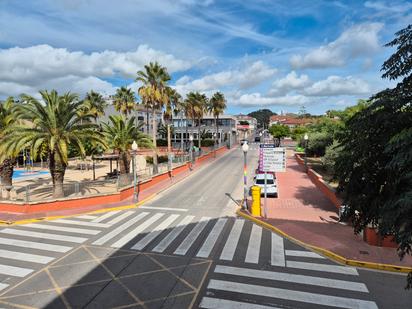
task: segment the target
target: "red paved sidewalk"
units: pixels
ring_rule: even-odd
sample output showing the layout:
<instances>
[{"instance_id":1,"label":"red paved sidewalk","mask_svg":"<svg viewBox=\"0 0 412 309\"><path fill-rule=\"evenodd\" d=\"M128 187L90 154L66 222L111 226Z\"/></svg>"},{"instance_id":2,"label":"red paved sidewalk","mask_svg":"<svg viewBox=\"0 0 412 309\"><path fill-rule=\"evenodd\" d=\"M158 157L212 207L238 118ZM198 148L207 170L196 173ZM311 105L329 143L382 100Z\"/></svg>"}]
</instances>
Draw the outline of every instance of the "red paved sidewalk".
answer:
<instances>
[{"instance_id":1,"label":"red paved sidewalk","mask_svg":"<svg viewBox=\"0 0 412 309\"><path fill-rule=\"evenodd\" d=\"M79 209L68 209L55 211L31 213L26 214L16 213L0 212L0 221L13 222L24 220L35 219L58 216L68 216L87 213L95 211L124 206L131 205L133 204L133 197L130 197L119 202L95 205L86 207ZM139 201L143 201L148 198L166 189L176 183L184 179L206 165L212 163L216 160L225 155L227 151L223 152L217 153L215 159L213 156L202 161L194 163L192 171L186 170L177 174L172 177L159 182L148 188L139 192ZM235 144L232 149L236 148Z\"/></svg>"},{"instance_id":2,"label":"red paved sidewalk","mask_svg":"<svg viewBox=\"0 0 412 309\"><path fill-rule=\"evenodd\" d=\"M291 236L308 244L326 249L344 257L348 259L359 260L368 262L389 264L409 267L412 266L412 256L408 256L400 261L395 249L372 246L363 241L361 236L354 234L352 227L338 223L338 210L311 181L304 171L304 168L298 165L291 151L288 151L287 166L286 172L282 173L277 173L277 177L279 192L279 198L268 198L268 218L264 220Z\"/></svg>"}]
</instances>

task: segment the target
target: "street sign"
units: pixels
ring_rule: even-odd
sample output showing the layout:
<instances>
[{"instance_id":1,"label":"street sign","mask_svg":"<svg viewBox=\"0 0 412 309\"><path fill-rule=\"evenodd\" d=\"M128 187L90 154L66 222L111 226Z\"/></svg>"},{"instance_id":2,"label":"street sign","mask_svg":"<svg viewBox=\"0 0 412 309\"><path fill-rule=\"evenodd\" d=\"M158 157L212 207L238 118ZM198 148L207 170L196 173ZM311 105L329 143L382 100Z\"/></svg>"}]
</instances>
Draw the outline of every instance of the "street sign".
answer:
<instances>
[{"instance_id":1,"label":"street sign","mask_svg":"<svg viewBox=\"0 0 412 309\"><path fill-rule=\"evenodd\" d=\"M260 147L259 166L259 170L265 172L284 172L286 169L286 149L283 147L276 147L272 144L261 144Z\"/></svg>"}]
</instances>

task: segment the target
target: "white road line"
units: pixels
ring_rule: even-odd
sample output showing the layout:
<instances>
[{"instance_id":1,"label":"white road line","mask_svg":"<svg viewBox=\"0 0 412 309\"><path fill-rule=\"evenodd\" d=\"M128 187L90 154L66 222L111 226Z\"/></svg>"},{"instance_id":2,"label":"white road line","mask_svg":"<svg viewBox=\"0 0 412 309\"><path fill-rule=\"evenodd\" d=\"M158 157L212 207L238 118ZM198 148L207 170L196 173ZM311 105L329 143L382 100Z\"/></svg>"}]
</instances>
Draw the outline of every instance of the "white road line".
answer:
<instances>
[{"instance_id":1,"label":"white road line","mask_svg":"<svg viewBox=\"0 0 412 309\"><path fill-rule=\"evenodd\" d=\"M253 285L212 279L208 285L208 289L220 290L246 294L276 298L305 303L337 307L348 308L377 309L378 308L375 302L371 301L342 297L305 292L257 285Z\"/></svg>"},{"instance_id":2,"label":"white road line","mask_svg":"<svg viewBox=\"0 0 412 309\"><path fill-rule=\"evenodd\" d=\"M253 263L257 264L259 261L260 246L261 244L262 229L261 227L255 224L253 224L251 233L246 254L245 261L247 263Z\"/></svg>"},{"instance_id":3,"label":"white road line","mask_svg":"<svg viewBox=\"0 0 412 309\"><path fill-rule=\"evenodd\" d=\"M103 221L115 215L121 211L119 210L115 211L107 212L106 214L102 215L95 219L90 222L93 222L98 223Z\"/></svg>"},{"instance_id":4,"label":"white road line","mask_svg":"<svg viewBox=\"0 0 412 309\"><path fill-rule=\"evenodd\" d=\"M0 283L0 291L8 287L10 285L6 284Z\"/></svg>"},{"instance_id":5,"label":"white road line","mask_svg":"<svg viewBox=\"0 0 412 309\"><path fill-rule=\"evenodd\" d=\"M102 223L88 222L80 221L65 219L60 219L53 221L53 222L61 224L65 224L83 226L92 227L103 228L107 228L111 226L108 224Z\"/></svg>"},{"instance_id":6,"label":"white road line","mask_svg":"<svg viewBox=\"0 0 412 309\"><path fill-rule=\"evenodd\" d=\"M142 212L130 220L119 226L110 232L106 234L92 243L94 245L102 245L116 236L143 218L149 214L148 212Z\"/></svg>"},{"instance_id":7,"label":"white road line","mask_svg":"<svg viewBox=\"0 0 412 309\"><path fill-rule=\"evenodd\" d=\"M17 277L24 277L32 272L34 271L32 269L17 267L12 266L8 265L1 265L0 263L0 274L2 274Z\"/></svg>"},{"instance_id":8,"label":"white road line","mask_svg":"<svg viewBox=\"0 0 412 309\"><path fill-rule=\"evenodd\" d=\"M141 209L145 209L162 210L167 210L181 212L185 212L189 211L189 209L173 208L162 207L148 206L142 206L138 207Z\"/></svg>"},{"instance_id":9,"label":"white road line","mask_svg":"<svg viewBox=\"0 0 412 309\"><path fill-rule=\"evenodd\" d=\"M233 226L225 245L222 251L220 258L221 260L225 260L232 261L234 256L237 245L241 234L244 223L244 220L236 220Z\"/></svg>"},{"instance_id":10,"label":"white road line","mask_svg":"<svg viewBox=\"0 0 412 309\"><path fill-rule=\"evenodd\" d=\"M52 257L44 256L40 255L24 253L0 249L0 257L10 259L28 262L43 264L46 264L54 260L56 258Z\"/></svg>"},{"instance_id":11,"label":"white road line","mask_svg":"<svg viewBox=\"0 0 412 309\"><path fill-rule=\"evenodd\" d=\"M46 224L30 223L23 226L25 227L48 230L59 231L74 233L83 234L96 235L100 233L101 231L99 230L75 228L70 227L58 226Z\"/></svg>"},{"instance_id":12,"label":"white road line","mask_svg":"<svg viewBox=\"0 0 412 309\"><path fill-rule=\"evenodd\" d=\"M136 212L132 211L128 211L118 216L107 222L107 224L112 225L113 225L123 220Z\"/></svg>"},{"instance_id":13,"label":"white road line","mask_svg":"<svg viewBox=\"0 0 412 309\"><path fill-rule=\"evenodd\" d=\"M279 309L279 307L267 306L249 303L235 301L223 299L213 298L207 297L203 297L200 304L199 305L200 308L217 309L223 308L228 309Z\"/></svg>"},{"instance_id":14,"label":"white road line","mask_svg":"<svg viewBox=\"0 0 412 309\"><path fill-rule=\"evenodd\" d=\"M274 233L271 233L271 265L274 266L280 266L285 267L284 243L283 238L278 235Z\"/></svg>"},{"instance_id":15,"label":"white road line","mask_svg":"<svg viewBox=\"0 0 412 309\"><path fill-rule=\"evenodd\" d=\"M157 213L131 231L117 241L111 245L111 247L118 248L122 247L142 232L148 227L164 215L164 213Z\"/></svg>"},{"instance_id":16,"label":"white road line","mask_svg":"<svg viewBox=\"0 0 412 309\"><path fill-rule=\"evenodd\" d=\"M88 220L92 220L97 218L96 216L88 215L83 215L79 216L76 216L75 218Z\"/></svg>"},{"instance_id":17,"label":"white road line","mask_svg":"<svg viewBox=\"0 0 412 309\"><path fill-rule=\"evenodd\" d=\"M45 233L41 233L30 231L7 228L3 230L0 230L0 233L4 233L5 234L22 236L34 238L46 239L62 241L69 242L77 243L81 243L86 242L87 238L78 237L62 235Z\"/></svg>"},{"instance_id":18,"label":"white road line","mask_svg":"<svg viewBox=\"0 0 412 309\"><path fill-rule=\"evenodd\" d=\"M180 215L174 214L172 215L171 215L165 220L157 226L154 230L149 233L132 247L131 249L138 250L142 250L161 233L167 228L169 227L171 223L175 221Z\"/></svg>"},{"instance_id":19,"label":"white road line","mask_svg":"<svg viewBox=\"0 0 412 309\"><path fill-rule=\"evenodd\" d=\"M305 262L287 261L286 266L290 268L304 269L316 271L328 272L345 274L352 275L358 275L356 268L349 267L345 266L339 266L326 264L310 263Z\"/></svg>"},{"instance_id":20,"label":"white road line","mask_svg":"<svg viewBox=\"0 0 412 309\"><path fill-rule=\"evenodd\" d=\"M185 228L194 218L194 216L186 216L166 237L151 251L156 252L163 252L180 234Z\"/></svg>"},{"instance_id":21,"label":"white road line","mask_svg":"<svg viewBox=\"0 0 412 309\"><path fill-rule=\"evenodd\" d=\"M264 279L302 284L326 287L331 288L347 290L367 293L369 292L365 284L356 282L333 279L318 277L285 273L279 272L267 271L236 267L217 265L214 272L219 273L237 276L242 276L251 278Z\"/></svg>"},{"instance_id":22,"label":"white road line","mask_svg":"<svg viewBox=\"0 0 412 309\"><path fill-rule=\"evenodd\" d=\"M225 225L227 221L227 219L223 218L218 219L218 220L209 234L206 240L203 244L203 245L198 252L196 256L199 257L207 258L210 254L214 247L217 240Z\"/></svg>"},{"instance_id":23,"label":"white road line","mask_svg":"<svg viewBox=\"0 0 412 309\"><path fill-rule=\"evenodd\" d=\"M302 257L315 258L324 259L326 258L316 253L308 251L298 250L285 250L286 255L289 256Z\"/></svg>"},{"instance_id":24,"label":"white road line","mask_svg":"<svg viewBox=\"0 0 412 309\"><path fill-rule=\"evenodd\" d=\"M0 237L0 244L13 246L26 248L43 250L48 251L64 253L72 249L72 247L65 246L59 245L49 244L37 242L18 240L17 239L3 238Z\"/></svg>"},{"instance_id":25,"label":"white road line","mask_svg":"<svg viewBox=\"0 0 412 309\"><path fill-rule=\"evenodd\" d=\"M180 245L174 252L174 254L181 255L185 255L190 248L196 240L197 238L206 226L210 218L208 217L202 217L199 221L191 231L186 237Z\"/></svg>"}]
</instances>

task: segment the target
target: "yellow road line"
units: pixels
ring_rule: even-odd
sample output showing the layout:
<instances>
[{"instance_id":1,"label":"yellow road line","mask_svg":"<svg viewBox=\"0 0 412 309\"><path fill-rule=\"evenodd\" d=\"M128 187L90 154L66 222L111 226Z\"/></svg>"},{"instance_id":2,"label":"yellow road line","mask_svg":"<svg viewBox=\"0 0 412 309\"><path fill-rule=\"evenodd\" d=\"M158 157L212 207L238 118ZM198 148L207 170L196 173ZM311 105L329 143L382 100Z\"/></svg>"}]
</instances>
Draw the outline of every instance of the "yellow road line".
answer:
<instances>
[{"instance_id":1,"label":"yellow road line","mask_svg":"<svg viewBox=\"0 0 412 309\"><path fill-rule=\"evenodd\" d=\"M348 259L333 252L323 248L308 244L293 237L287 234L286 233L270 224L250 215L247 214L238 209L236 214L276 233L295 243L296 243L307 249L314 251L323 255L339 263L351 266L380 270L395 272L399 272L406 273L412 272L412 267L407 267L388 264L378 263L369 262L356 260Z\"/></svg>"}]
</instances>

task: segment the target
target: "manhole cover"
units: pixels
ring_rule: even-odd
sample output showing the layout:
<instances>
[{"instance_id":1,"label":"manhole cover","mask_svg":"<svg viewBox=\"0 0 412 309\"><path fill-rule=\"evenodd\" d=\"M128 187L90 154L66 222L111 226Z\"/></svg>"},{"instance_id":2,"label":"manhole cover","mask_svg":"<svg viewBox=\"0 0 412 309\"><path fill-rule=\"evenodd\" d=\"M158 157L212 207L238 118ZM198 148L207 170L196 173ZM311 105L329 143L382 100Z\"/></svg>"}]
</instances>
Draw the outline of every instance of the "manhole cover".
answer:
<instances>
[{"instance_id":1,"label":"manhole cover","mask_svg":"<svg viewBox=\"0 0 412 309\"><path fill-rule=\"evenodd\" d=\"M365 255L369 255L369 252L360 250L359 253Z\"/></svg>"}]
</instances>

